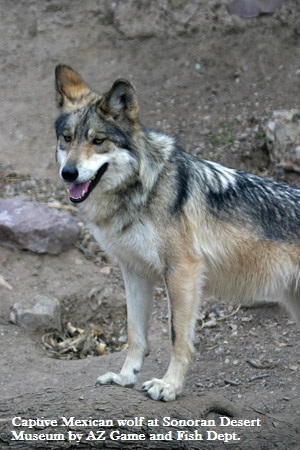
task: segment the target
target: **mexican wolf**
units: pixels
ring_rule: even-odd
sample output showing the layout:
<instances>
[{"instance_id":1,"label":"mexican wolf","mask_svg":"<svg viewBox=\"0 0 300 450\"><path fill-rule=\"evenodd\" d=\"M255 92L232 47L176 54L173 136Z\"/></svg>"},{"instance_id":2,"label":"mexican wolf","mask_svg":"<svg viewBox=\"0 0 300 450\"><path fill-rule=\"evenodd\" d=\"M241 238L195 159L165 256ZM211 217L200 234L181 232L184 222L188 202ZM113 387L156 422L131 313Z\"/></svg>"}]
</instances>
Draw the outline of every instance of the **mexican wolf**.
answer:
<instances>
[{"instance_id":1,"label":"mexican wolf","mask_svg":"<svg viewBox=\"0 0 300 450\"><path fill-rule=\"evenodd\" d=\"M170 363L163 379L154 378L143 384L143 389L152 399L168 401L174 400L182 391L186 374L193 350L193 338L199 300L204 295L215 295L223 298L236 299L249 305L252 300L271 298L283 302L300 324L300 190L197 158L181 149L172 137L144 128L139 121L137 96L131 84L123 79L118 79L103 97L90 89L77 72L64 64L56 68L57 101L61 112L56 122L57 142L57 159L61 178L69 183L69 195L72 202L80 204L99 244L121 266L126 288L128 320L128 353L120 373L108 372L97 379L98 384L114 383L124 386L133 386L149 349L147 332L154 283L163 280L168 294L171 347Z\"/></svg>"}]
</instances>

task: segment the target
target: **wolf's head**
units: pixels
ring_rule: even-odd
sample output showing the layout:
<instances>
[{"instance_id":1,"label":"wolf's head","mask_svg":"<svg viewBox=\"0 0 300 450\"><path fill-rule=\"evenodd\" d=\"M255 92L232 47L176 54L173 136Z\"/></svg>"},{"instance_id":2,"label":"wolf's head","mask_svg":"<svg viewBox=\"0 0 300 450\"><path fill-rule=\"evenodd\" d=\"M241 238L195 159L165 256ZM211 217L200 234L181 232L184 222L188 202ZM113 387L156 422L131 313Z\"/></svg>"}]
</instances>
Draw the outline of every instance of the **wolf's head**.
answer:
<instances>
[{"instance_id":1,"label":"wolf's head","mask_svg":"<svg viewBox=\"0 0 300 450\"><path fill-rule=\"evenodd\" d=\"M138 104L136 94L133 87L128 81L121 79L117 80L106 94L101 96L91 90L85 83L77 72L65 65L60 65L55 68L57 100L61 113L56 121L57 145L56 155L59 166L60 175L63 180L69 183L69 195L71 201L77 203L86 200L96 185L104 191L117 189L125 182L136 177L138 170L134 143L141 129L138 118Z\"/></svg>"}]
</instances>

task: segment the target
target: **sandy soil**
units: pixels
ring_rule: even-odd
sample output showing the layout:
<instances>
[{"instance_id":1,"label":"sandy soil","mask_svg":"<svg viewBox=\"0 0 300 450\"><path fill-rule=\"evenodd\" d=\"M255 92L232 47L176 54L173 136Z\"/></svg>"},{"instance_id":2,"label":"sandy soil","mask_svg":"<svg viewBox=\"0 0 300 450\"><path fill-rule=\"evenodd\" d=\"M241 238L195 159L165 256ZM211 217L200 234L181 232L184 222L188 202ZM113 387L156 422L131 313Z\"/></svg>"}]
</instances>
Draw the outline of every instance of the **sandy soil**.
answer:
<instances>
[{"instance_id":1,"label":"sandy soil","mask_svg":"<svg viewBox=\"0 0 300 450\"><path fill-rule=\"evenodd\" d=\"M299 107L300 46L300 6L289 0L278 13L245 21L227 13L225 0L182 0L70 1L65 0L2 2L0 6L1 41L0 99L0 197L6 197L21 192L45 202L54 201L67 204L66 191L58 179L54 155L55 139L53 124L56 114L54 87L54 69L57 63L71 64L97 91L104 92L119 75L130 79L139 94L143 122L149 126L162 129L176 136L182 146L202 157L264 175L274 175L265 141L264 126L274 110ZM167 311L165 293L160 287L156 290L151 333L152 352L147 359L136 388L126 389L115 386L93 387L97 376L107 370L119 370L125 351L77 360L59 360L48 357L41 344L41 335L9 323L10 306L19 300L40 293L58 298L61 302L65 319L80 327L89 327L89 323L110 323L117 339L125 333L125 300L123 283L118 268L111 266L84 229L78 247L58 256L39 255L0 247L0 273L13 289L0 288L1 305L0 318L1 352L0 403L0 448L132 448L132 442L115 440L97 441L12 441L12 430L40 433L62 431L61 427L47 426L30 429L12 426L12 417L58 419L62 417L118 419L143 416L147 418L216 419L221 415L245 419L261 419L261 427L220 428L218 433L237 432L240 440L229 444L222 437L217 441L149 441L135 443L135 448L193 448L210 449L230 447L236 450L263 449L300 450L300 339L300 332L286 312L273 305L237 310L218 299L206 300L199 315L195 356L182 397L169 404L155 402L145 397L140 390L143 381L163 374L168 362ZM180 428L146 422L141 427L126 425L112 427L127 432L176 434ZM96 427L82 425L65 427L62 432L88 432ZM300 186L299 175L294 174L286 180ZM79 223L83 220L79 212L73 212ZM101 289L92 296L91 291L100 285ZM216 319L214 328L209 326L211 318ZM187 424L190 433L196 428Z\"/></svg>"}]
</instances>

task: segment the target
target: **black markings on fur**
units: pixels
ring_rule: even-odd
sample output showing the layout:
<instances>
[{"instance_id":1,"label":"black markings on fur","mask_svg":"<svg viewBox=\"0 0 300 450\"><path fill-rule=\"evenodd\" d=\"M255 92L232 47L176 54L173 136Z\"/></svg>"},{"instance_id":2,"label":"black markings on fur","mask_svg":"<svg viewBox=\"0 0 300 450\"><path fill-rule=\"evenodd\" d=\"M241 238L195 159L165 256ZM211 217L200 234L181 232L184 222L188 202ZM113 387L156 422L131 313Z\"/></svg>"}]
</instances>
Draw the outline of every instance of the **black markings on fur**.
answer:
<instances>
[{"instance_id":1,"label":"black markings on fur","mask_svg":"<svg viewBox=\"0 0 300 450\"><path fill-rule=\"evenodd\" d=\"M168 282L170 275L172 271L172 266L168 265L165 271L164 278L168 294L169 310L169 318L170 334L172 345L174 345L176 340L176 333L174 321L173 306L173 302L168 287Z\"/></svg>"},{"instance_id":2,"label":"black markings on fur","mask_svg":"<svg viewBox=\"0 0 300 450\"><path fill-rule=\"evenodd\" d=\"M171 341L174 346L176 339L176 333L174 324L173 315L171 315L170 325L171 335Z\"/></svg>"},{"instance_id":3,"label":"black markings on fur","mask_svg":"<svg viewBox=\"0 0 300 450\"><path fill-rule=\"evenodd\" d=\"M65 128L67 128L69 119L75 126L73 139L80 143L86 141L88 136L88 132L91 128L96 132L104 133L110 141L120 148L125 149L131 152L135 152L130 133L123 130L114 122L101 117L97 114L97 107L94 103L82 109L77 110L72 113L66 114L61 114L58 118L55 123L57 138L61 135Z\"/></svg>"},{"instance_id":4,"label":"black markings on fur","mask_svg":"<svg viewBox=\"0 0 300 450\"><path fill-rule=\"evenodd\" d=\"M175 148L174 153L173 151L171 162L173 162L176 168L175 183L175 198L173 203L171 207L171 213L175 215L180 213L189 196L189 191L190 171L189 162L187 157L185 153L179 148Z\"/></svg>"},{"instance_id":5,"label":"black markings on fur","mask_svg":"<svg viewBox=\"0 0 300 450\"><path fill-rule=\"evenodd\" d=\"M64 113L60 115L55 122L55 127L57 138L57 140L62 133L66 126L68 119L70 115L66 113Z\"/></svg>"},{"instance_id":6,"label":"black markings on fur","mask_svg":"<svg viewBox=\"0 0 300 450\"><path fill-rule=\"evenodd\" d=\"M170 331L171 341L173 346L175 345L176 337L176 333L174 321L173 308L173 303L171 298L169 296L169 310L170 320Z\"/></svg>"},{"instance_id":7,"label":"black markings on fur","mask_svg":"<svg viewBox=\"0 0 300 450\"><path fill-rule=\"evenodd\" d=\"M210 186L210 182L203 179L203 182L207 181L207 205L210 212L219 219L229 220L234 223L244 224L253 231L260 230L261 237L272 240L284 241L285 240L300 239L300 190L267 179L263 179L254 175L240 171L236 171L234 177L234 182L230 182L226 187L222 186L220 172L207 162L207 166L210 166L211 174L214 178L214 190ZM220 188L215 189L216 183Z\"/></svg>"},{"instance_id":8,"label":"black markings on fur","mask_svg":"<svg viewBox=\"0 0 300 450\"><path fill-rule=\"evenodd\" d=\"M108 136L109 140L119 147L123 149L125 149L131 152L134 152L134 147L132 144L131 136L115 124L107 121L105 121L105 132Z\"/></svg>"},{"instance_id":9,"label":"black markings on fur","mask_svg":"<svg viewBox=\"0 0 300 450\"><path fill-rule=\"evenodd\" d=\"M95 106L92 104L81 110L78 110L76 114L77 114L77 119L75 128L74 133L74 138L75 138L77 142L83 142L86 140L88 132L92 124L93 118L94 113L95 115Z\"/></svg>"}]
</instances>

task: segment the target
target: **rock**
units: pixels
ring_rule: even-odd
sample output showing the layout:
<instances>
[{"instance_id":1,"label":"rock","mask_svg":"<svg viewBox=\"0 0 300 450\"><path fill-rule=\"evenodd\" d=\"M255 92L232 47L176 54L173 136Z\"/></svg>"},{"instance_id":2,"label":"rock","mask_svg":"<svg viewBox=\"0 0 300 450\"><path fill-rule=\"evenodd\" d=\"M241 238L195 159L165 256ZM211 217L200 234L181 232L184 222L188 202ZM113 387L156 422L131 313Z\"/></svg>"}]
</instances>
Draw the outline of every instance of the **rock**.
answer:
<instances>
[{"instance_id":1,"label":"rock","mask_svg":"<svg viewBox=\"0 0 300 450\"><path fill-rule=\"evenodd\" d=\"M20 302L13 305L10 312L10 321L21 326L29 328L33 330L43 330L56 329L60 331L62 330L60 302L54 298L49 298L39 294L29 298L27 298Z\"/></svg>"},{"instance_id":2,"label":"rock","mask_svg":"<svg viewBox=\"0 0 300 450\"><path fill-rule=\"evenodd\" d=\"M256 17L262 14L271 14L275 12L282 7L283 0L234 0L228 4L227 8L229 13L237 15L243 18L248 19Z\"/></svg>"},{"instance_id":3,"label":"rock","mask_svg":"<svg viewBox=\"0 0 300 450\"><path fill-rule=\"evenodd\" d=\"M110 275L112 272L112 268L110 266L106 266L102 268L101 267L100 272L105 275Z\"/></svg>"},{"instance_id":4,"label":"rock","mask_svg":"<svg viewBox=\"0 0 300 450\"><path fill-rule=\"evenodd\" d=\"M31 201L22 195L14 198L0 199L0 244L6 246L22 249L26 249L36 253L43 253L58 254L74 245L79 235L80 230L75 220L68 213L50 208L36 201Z\"/></svg>"},{"instance_id":5,"label":"rock","mask_svg":"<svg viewBox=\"0 0 300 450\"><path fill-rule=\"evenodd\" d=\"M300 111L295 109L290 110L278 110L273 112L272 119L267 124L266 131L268 150L269 150L271 159L273 163L283 165L283 167L288 164L294 164L292 163L300 164L299 154L300 138Z\"/></svg>"}]
</instances>

